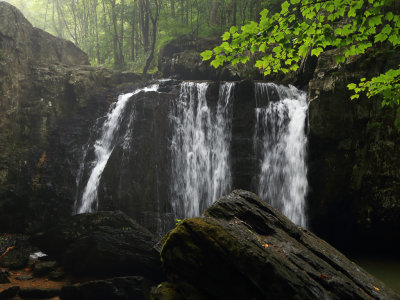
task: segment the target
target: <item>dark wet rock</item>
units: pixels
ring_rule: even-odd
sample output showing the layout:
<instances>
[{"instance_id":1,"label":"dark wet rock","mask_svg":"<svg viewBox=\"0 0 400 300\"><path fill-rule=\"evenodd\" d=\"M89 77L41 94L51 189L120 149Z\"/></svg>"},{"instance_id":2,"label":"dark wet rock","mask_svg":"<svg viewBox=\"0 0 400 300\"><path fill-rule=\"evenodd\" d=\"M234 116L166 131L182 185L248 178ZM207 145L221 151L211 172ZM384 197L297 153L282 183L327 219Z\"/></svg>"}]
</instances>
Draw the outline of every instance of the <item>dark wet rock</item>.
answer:
<instances>
[{"instance_id":1,"label":"dark wet rock","mask_svg":"<svg viewBox=\"0 0 400 300\"><path fill-rule=\"evenodd\" d=\"M3 271L0 270L0 284L10 283L8 276L9 278L9 274L7 272Z\"/></svg>"},{"instance_id":2,"label":"dark wet rock","mask_svg":"<svg viewBox=\"0 0 400 300\"><path fill-rule=\"evenodd\" d=\"M54 281L58 281L62 280L66 276L65 272L59 271L53 271L49 273L48 277L49 279Z\"/></svg>"},{"instance_id":3,"label":"dark wet rock","mask_svg":"<svg viewBox=\"0 0 400 300\"><path fill-rule=\"evenodd\" d=\"M175 285L187 299L395 299L400 299L395 293L324 241L305 229L298 227L276 210L251 193L240 190L236 190L207 209L202 217L185 220L170 233L164 245L161 256L169 281Z\"/></svg>"},{"instance_id":4,"label":"dark wet rock","mask_svg":"<svg viewBox=\"0 0 400 300\"><path fill-rule=\"evenodd\" d=\"M3 267L13 269L19 269L23 268L28 264L29 260L30 249L18 248L14 248L10 250L0 259L0 266Z\"/></svg>"},{"instance_id":5,"label":"dark wet rock","mask_svg":"<svg viewBox=\"0 0 400 300\"><path fill-rule=\"evenodd\" d=\"M338 50L331 50L321 54L312 80L309 85L309 177L310 191L307 202L311 229L341 249L355 253L380 251L397 255L398 249L392 243L400 239L400 160L400 133L393 127L397 112L391 108L382 108L380 98L367 99L363 94L359 100L350 101L350 93L345 86L352 82L359 82L360 78L370 78L384 71L398 66L400 62L400 53L386 53L379 50L371 50L363 56L354 57L345 64L337 64L334 59ZM373 235L374 242L370 243Z\"/></svg>"},{"instance_id":6,"label":"dark wet rock","mask_svg":"<svg viewBox=\"0 0 400 300\"><path fill-rule=\"evenodd\" d=\"M15 278L18 280L23 281L28 281L33 279L34 278L30 275L21 275Z\"/></svg>"},{"instance_id":7,"label":"dark wet rock","mask_svg":"<svg viewBox=\"0 0 400 300\"><path fill-rule=\"evenodd\" d=\"M36 234L31 241L46 253L58 259L66 272L71 272L75 274L90 274L97 276L144 275L154 279L163 278L158 252L153 248L157 241L155 236L121 212L116 211L112 212L100 212L92 214L81 214L73 216L68 220L45 232Z\"/></svg>"},{"instance_id":8,"label":"dark wet rock","mask_svg":"<svg viewBox=\"0 0 400 300\"><path fill-rule=\"evenodd\" d=\"M29 237L25 235L5 235L0 238L0 266L3 267L13 269L20 269L24 267L28 264L29 260L30 253L32 249L32 246L29 241Z\"/></svg>"},{"instance_id":9,"label":"dark wet rock","mask_svg":"<svg viewBox=\"0 0 400 300\"><path fill-rule=\"evenodd\" d=\"M80 285L68 286L63 287L60 296L61 300L128 300L133 299L142 300L146 300L150 299L150 294L151 282L144 277L136 276L131 276L129 277L119 277L103 280L92 281L81 284Z\"/></svg>"},{"instance_id":10,"label":"dark wet rock","mask_svg":"<svg viewBox=\"0 0 400 300\"><path fill-rule=\"evenodd\" d=\"M21 287L18 286L15 286L8 288L4 290L0 291L0 300L3 300L10 299L16 296Z\"/></svg>"},{"instance_id":11,"label":"dark wet rock","mask_svg":"<svg viewBox=\"0 0 400 300\"><path fill-rule=\"evenodd\" d=\"M177 300L183 300L186 298L180 293L179 289L176 286L169 282L164 282L155 287L153 287L151 291L151 299L154 300L168 300L172 299Z\"/></svg>"},{"instance_id":12,"label":"dark wet rock","mask_svg":"<svg viewBox=\"0 0 400 300\"><path fill-rule=\"evenodd\" d=\"M36 277L37 276L44 276L53 271L54 271L57 266L57 262L53 261L38 261L34 264L33 271Z\"/></svg>"},{"instance_id":13,"label":"dark wet rock","mask_svg":"<svg viewBox=\"0 0 400 300\"><path fill-rule=\"evenodd\" d=\"M36 299L42 299L55 297L60 295L61 290L60 289L50 288L32 287L29 287L25 288L21 288L18 294L21 298Z\"/></svg>"}]
</instances>

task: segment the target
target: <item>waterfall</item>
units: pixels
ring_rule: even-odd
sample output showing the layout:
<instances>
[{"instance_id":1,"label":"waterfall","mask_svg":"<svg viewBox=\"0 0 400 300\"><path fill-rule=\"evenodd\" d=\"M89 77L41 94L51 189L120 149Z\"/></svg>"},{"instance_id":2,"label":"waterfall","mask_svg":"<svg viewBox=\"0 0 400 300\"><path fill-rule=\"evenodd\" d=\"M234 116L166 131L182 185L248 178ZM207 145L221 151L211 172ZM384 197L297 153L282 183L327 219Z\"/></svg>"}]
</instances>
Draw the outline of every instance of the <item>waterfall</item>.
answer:
<instances>
[{"instance_id":1,"label":"waterfall","mask_svg":"<svg viewBox=\"0 0 400 300\"><path fill-rule=\"evenodd\" d=\"M217 199L228 192L231 187L231 176L229 152L231 136L232 108L232 99L234 83L227 83L221 84L216 109L212 109L211 104L207 103L206 94L209 83L182 82L179 99L173 103L170 117L173 129L173 136L171 142L172 182L171 187L171 197L173 209L176 216L180 218L197 216Z\"/></svg>"},{"instance_id":2,"label":"waterfall","mask_svg":"<svg viewBox=\"0 0 400 300\"><path fill-rule=\"evenodd\" d=\"M306 95L292 86L284 87L269 83L255 83L255 119L252 110L252 100L245 95L238 95L239 105L234 107L233 99L236 83L230 82L221 83L218 90L216 83L200 82L183 82L177 85L173 82L160 83L122 95L111 105L107 115L99 119L92 130L90 139L83 148L83 156L76 181L77 188L74 213L97 211L99 194L106 208L119 208L156 231L168 230L174 219L198 216L216 200L231 191L234 180L237 188L249 188L253 184L253 190L263 199L269 202L294 222L302 226L306 226L305 199L308 187L307 182L305 122L308 110ZM232 134L238 135L234 142L246 143L246 157L232 142ZM233 111L236 107L235 115L244 116L247 121L243 123L239 121L233 125ZM244 170L242 166L232 166L232 162L240 162L246 158L249 164ZM159 91L157 98L139 92ZM102 177L106 180L103 188L99 188ZM243 173L247 172L243 179L237 180ZM107 174L103 174L108 164Z\"/></svg>"},{"instance_id":3,"label":"waterfall","mask_svg":"<svg viewBox=\"0 0 400 300\"><path fill-rule=\"evenodd\" d=\"M147 87L138 89L131 93L123 94L119 96L117 101L111 105L104 122L95 133L98 138L92 143L90 142L86 145L77 179L77 195L74 209L75 213L82 213L95 211L98 207L98 188L102 174L116 144L120 141L124 149L126 149L131 135L131 125L134 117L131 113L125 132L121 133L123 138L121 140L119 131L121 126L121 122L128 103L133 96L141 92L158 91L158 83ZM86 162L89 148L94 152L94 158ZM88 178L83 189L79 189L84 183L83 176L84 172L88 174Z\"/></svg>"},{"instance_id":4,"label":"waterfall","mask_svg":"<svg viewBox=\"0 0 400 300\"><path fill-rule=\"evenodd\" d=\"M295 223L304 227L306 226L305 205L305 198L308 190L306 158L306 152L307 138L305 130L305 124L308 108L306 94L292 86L288 87L278 86L271 83L255 83L255 94L257 106L255 114L256 122L253 141L256 154L260 162L260 170L256 180L256 187L258 195L263 199L269 202ZM264 102L265 106L259 107Z\"/></svg>"}]
</instances>

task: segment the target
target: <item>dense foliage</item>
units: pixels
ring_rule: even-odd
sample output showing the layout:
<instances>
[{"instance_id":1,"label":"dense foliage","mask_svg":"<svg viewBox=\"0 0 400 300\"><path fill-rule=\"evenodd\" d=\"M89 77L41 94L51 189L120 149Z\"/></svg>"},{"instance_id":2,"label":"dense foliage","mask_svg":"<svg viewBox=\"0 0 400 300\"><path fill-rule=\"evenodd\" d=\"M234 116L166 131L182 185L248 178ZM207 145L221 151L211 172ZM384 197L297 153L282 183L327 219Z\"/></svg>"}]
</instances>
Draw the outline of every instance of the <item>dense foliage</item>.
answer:
<instances>
[{"instance_id":1,"label":"dense foliage","mask_svg":"<svg viewBox=\"0 0 400 300\"><path fill-rule=\"evenodd\" d=\"M43 29L57 36L71 40L88 54L92 63L120 69L128 69L141 72L152 53L150 71L155 70L155 59L160 48L166 41L184 34L189 34L193 36L213 36L218 35L231 26L243 25L252 20L257 21L262 8L279 9L281 1L277 0L137 0L6 0L12 4L18 7L35 26Z\"/></svg>"},{"instance_id":2,"label":"dense foliage","mask_svg":"<svg viewBox=\"0 0 400 300\"><path fill-rule=\"evenodd\" d=\"M374 46L380 46L387 51L397 51L400 44L400 16L397 12L399 4L392 0L291 0L282 3L280 12L272 14L266 9L261 12L261 18L259 22L251 22L238 29L235 25L222 35L224 43L212 50L202 52L203 60L212 59L211 64L216 68L227 62L234 64L245 63L249 60L249 55L259 52L265 54L256 63L256 67L263 69L265 75L275 72L283 72L296 71L308 55L317 57L327 49L337 48L341 51L335 58L337 63L344 63L349 57L365 53L368 49ZM400 69L392 70L368 80L364 77L358 84L354 83L348 85L348 88L354 92L352 99L359 98L360 92L366 92L369 97L379 94L383 96L382 105L398 106L400 97Z\"/></svg>"}]
</instances>

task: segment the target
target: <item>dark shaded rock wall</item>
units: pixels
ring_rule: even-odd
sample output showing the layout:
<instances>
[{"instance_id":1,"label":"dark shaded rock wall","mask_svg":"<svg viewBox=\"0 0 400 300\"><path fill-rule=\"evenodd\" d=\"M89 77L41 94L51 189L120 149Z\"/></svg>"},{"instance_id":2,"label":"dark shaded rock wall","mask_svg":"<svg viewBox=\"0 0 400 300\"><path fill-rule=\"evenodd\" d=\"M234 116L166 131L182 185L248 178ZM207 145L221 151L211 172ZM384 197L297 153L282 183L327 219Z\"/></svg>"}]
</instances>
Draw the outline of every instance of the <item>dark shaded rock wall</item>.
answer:
<instances>
[{"instance_id":1,"label":"dark shaded rock wall","mask_svg":"<svg viewBox=\"0 0 400 300\"><path fill-rule=\"evenodd\" d=\"M122 83L132 84L140 79L135 75L115 73L103 68L95 68L88 66L88 56L70 42L52 36L32 26L17 9L5 2L0 2L0 225L1 231L17 231L36 230L38 226L52 223L60 218L71 214L74 189L75 174L79 163L80 149L87 139L89 128L94 122L97 116L104 114L111 102L115 100L116 94L105 92Z\"/></svg>"},{"instance_id":2,"label":"dark shaded rock wall","mask_svg":"<svg viewBox=\"0 0 400 300\"><path fill-rule=\"evenodd\" d=\"M381 107L380 99L368 99L364 96L359 101L349 101L350 95L346 87L347 83L355 82L364 77L369 78L398 65L400 61L400 56L397 52L389 54L378 51L371 51L364 56L354 58L341 67L334 62L335 49L322 54L309 87L309 122L310 126L309 139L309 173L310 193L308 199L309 216L312 230L339 247L348 251L353 247L355 251L375 251L384 249L397 253L391 244L400 238L400 174L398 166L400 166L400 135L394 127L395 110Z\"/></svg>"},{"instance_id":3,"label":"dark shaded rock wall","mask_svg":"<svg viewBox=\"0 0 400 300\"><path fill-rule=\"evenodd\" d=\"M117 209L124 211L153 232L167 232L175 222L172 212L171 201L169 193L170 175L170 140L172 136L172 130L169 117L170 102L179 98L179 86L175 86L172 91L161 93L141 93L127 105L134 106L125 109L133 114L132 134L128 149L124 152L120 144L115 147L110 157L101 179L99 193L99 204L102 209L112 210Z\"/></svg>"}]
</instances>

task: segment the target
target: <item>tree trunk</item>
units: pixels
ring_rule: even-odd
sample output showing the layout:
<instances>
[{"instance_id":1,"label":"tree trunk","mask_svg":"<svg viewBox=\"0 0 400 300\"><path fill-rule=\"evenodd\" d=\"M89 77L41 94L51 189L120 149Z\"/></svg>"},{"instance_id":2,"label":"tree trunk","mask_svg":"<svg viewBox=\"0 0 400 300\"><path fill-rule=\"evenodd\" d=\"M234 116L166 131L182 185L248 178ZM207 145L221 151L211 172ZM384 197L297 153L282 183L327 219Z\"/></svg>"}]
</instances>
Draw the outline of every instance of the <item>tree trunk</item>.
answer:
<instances>
[{"instance_id":1,"label":"tree trunk","mask_svg":"<svg viewBox=\"0 0 400 300\"><path fill-rule=\"evenodd\" d=\"M232 6L233 10L232 15L233 13L232 20L232 26L236 26L237 24L237 0L232 0Z\"/></svg>"},{"instance_id":2,"label":"tree trunk","mask_svg":"<svg viewBox=\"0 0 400 300\"><path fill-rule=\"evenodd\" d=\"M219 1L214 0L212 3L212 5L210 15L210 21L212 25L218 25L219 21L218 15Z\"/></svg>"},{"instance_id":3,"label":"tree trunk","mask_svg":"<svg viewBox=\"0 0 400 300\"><path fill-rule=\"evenodd\" d=\"M262 10L262 0L258 0L257 2L256 17L256 21L259 22L261 17L260 14Z\"/></svg>"},{"instance_id":4,"label":"tree trunk","mask_svg":"<svg viewBox=\"0 0 400 300\"><path fill-rule=\"evenodd\" d=\"M185 0L181 0L180 3L180 9L181 19L181 23L184 24L184 4Z\"/></svg>"},{"instance_id":5,"label":"tree trunk","mask_svg":"<svg viewBox=\"0 0 400 300\"><path fill-rule=\"evenodd\" d=\"M71 9L73 18L74 30L73 38L75 42L75 43L78 47L77 29L77 20L76 13L75 0L71 0Z\"/></svg>"},{"instance_id":6,"label":"tree trunk","mask_svg":"<svg viewBox=\"0 0 400 300\"><path fill-rule=\"evenodd\" d=\"M124 56L123 52L124 40L124 16L125 4L125 0L121 0L121 12L120 25L120 29L119 48L119 60L122 68L124 65Z\"/></svg>"},{"instance_id":7,"label":"tree trunk","mask_svg":"<svg viewBox=\"0 0 400 300\"><path fill-rule=\"evenodd\" d=\"M111 0L111 15L113 27L113 45L114 63L114 67L118 69L122 66L121 65L118 46L118 36L117 23L116 10L115 6L116 2L115 0Z\"/></svg>"},{"instance_id":8,"label":"tree trunk","mask_svg":"<svg viewBox=\"0 0 400 300\"><path fill-rule=\"evenodd\" d=\"M171 17L175 18L175 0L170 0L171 16Z\"/></svg>"},{"instance_id":9,"label":"tree trunk","mask_svg":"<svg viewBox=\"0 0 400 300\"><path fill-rule=\"evenodd\" d=\"M140 7L139 11L141 12L141 23L142 35L143 45L144 51L148 51L149 45L149 1L147 0L140 0Z\"/></svg>"},{"instance_id":10,"label":"tree trunk","mask_svg":"<svg viewBox=\"0 0 400 300\"><path fill-rule=\"evenodd\" d=\"M148 5L148 13L150 18L152 22L152 43L149 57L147 58L145 66L143 70L143 75L146 75L150 66L151 63L154 58L155 47L157 34L157 24L158 20L159 12L158 0L154 0L155 8L154 16L150 9L150 5Z\"/></svg>"},{"instance_id":11,"label":"tree trunk","mask_svg":"<svg viewBox=\"0 0 400 300\"><path fill-rule=\"evenodd\" d=\"M96 44L96 51L97 63L100 64L102 63L100 55L99 35L98 27L98 23L97 6L97 0L96 0L94 1L93 2L93 8L92 6L94 17L95 30Z\"/></svg>"},{"instance_id":12,"label":"tree trunk","mask_svg":"<svg viewBox=\"0 0 400 300\"><path fill-rule=\"evenodd\" d=\"M46 8L45 13L43 28L43 30L46 30L47 22L47 17L49 5L50 0L47 0Z\"/></svg>"},{"instance_id":13,"label":"tree trunk","mask_svg":"<svg viewBox=\"0 0 400 300\"><path fill-rule=\"evenodd\" d=\"M132 17L131 32L131 60L134 61L135 61L135 37L136 39L135 32L136 28L135 24L136 20L136 11L137 7L136 2L135 0L133 7Z\"/></svg>"}]
</instances>

